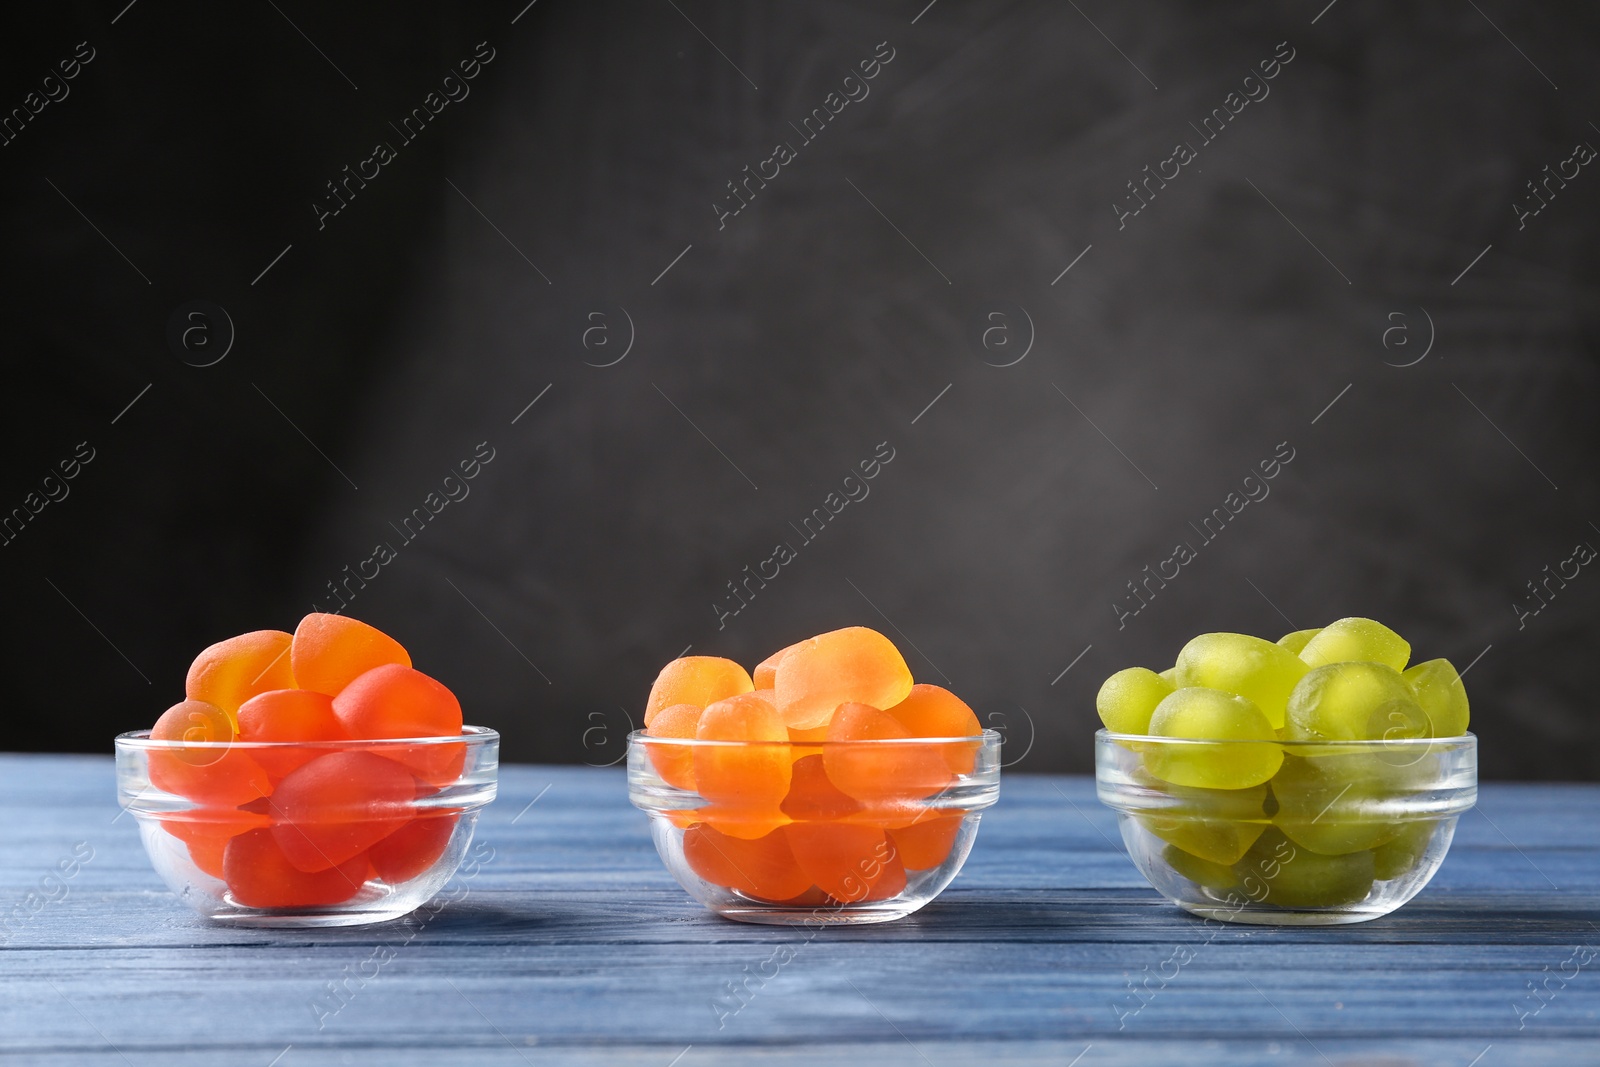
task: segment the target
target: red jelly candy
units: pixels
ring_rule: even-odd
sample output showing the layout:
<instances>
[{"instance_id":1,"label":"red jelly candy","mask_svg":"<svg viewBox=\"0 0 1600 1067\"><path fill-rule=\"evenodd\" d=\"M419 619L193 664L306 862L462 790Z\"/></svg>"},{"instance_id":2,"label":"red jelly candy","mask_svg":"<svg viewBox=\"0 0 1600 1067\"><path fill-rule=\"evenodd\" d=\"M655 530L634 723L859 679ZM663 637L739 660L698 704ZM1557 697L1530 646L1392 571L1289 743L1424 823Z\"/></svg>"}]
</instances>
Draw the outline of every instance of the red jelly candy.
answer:
<instances>
[{"instance_id":1,"label":"red jelly candy","mask_svg":"<svg viewBox=\"0 0 1600 1067\"><path fill-rule=\"evenodd\" d=\"M390 664L373 668L348 684L333 700L334 711L347 734L356 739L459 737L464 723L460 703L447 687L425 674L404 665ZM409 765L418 776L435 785L446 785L459 777L465 756L465 746L459 743L436 743L394 748L389 757Z\"/></svg>"},{"instance_id":2,"label":"red jelly candy","mask_svg":"<svg viewBox=\"0 0 1600 1067\"><path fill-rule=\"evenodd\" d=\"M336 752L316 758L288 775L276 788L269 804L275 823L272 832L287 861L302 872L319 872L343 865L405 825L412 817L411 806L417 795L417 783L408 769L395 761L365 752Z\"/></svg>"},{"instance_id":3,"label":"red jelly candy","mask_svg":"<svg viewBox=\"0 0 1600 1067\"><path fill-rule=\"evenodd\" d=\"M239 740L247 742L319 742L343 740L348 737L333 710L332 697L310 690L286 689L261 693L245 702L239 709ZM308 746L249 750L250 757L266 770L271 778L278 780L323 752L319 748Z\"/></svg>"},{"instance_id":4,"label":"red jelly candy","mask_svg":"<svg viewBox=\"0 0 1600 1067\"><path fill-rule=\"evenodd\" d=\"M257 829L232 838L227 845L223 862L223 874L235 902L248 907L272 908L326 906L346 902L360 892L368 872L368 862L364 854L359 854L330 869L308 873L291 864L280 848L275 830Z\"/></svg>"},{"instance_id":5,"label":"red jelly candy","mask_svg":"<svg viewBox=\"0 0 1600 1067\"><path fill-rule=\"evenodd\" d=\"M189 812L172 814L161 819L161 828L185 844L192 861L203 872L219 879L224 877L224 854L229 841L241 834L270 825L270 818L263 814L235 809L198 809Z\"/></svg>"},{"instance_id":6,"label":"red jelly candy","mask_svg":"<svg viewBox=\"0 0 1600 1067\"><path fill-rule=\"evenodd\" d=\"M444 854L458 821L456 813L441 813L413 819L387 837L370 847L367 856L377 877L392 885L403 883L424 873Z\"/></svg>"},{"instance_id":7,"label":"red jelly candy","mask_svg":"<svg viewBox=\"0 0 1600 1067\"><path fill-rule=\"evenodd\" d=\"M150 782L156 789L184 796L204 806L230 809L268 794L271 788L267 773L242 749L226 747L237 739L232 719L218 706L197 700L184 700L163 713L150 732L152 741L187 743L180 746L150 748L148 766Z\"/></svg>"}]
</instances>

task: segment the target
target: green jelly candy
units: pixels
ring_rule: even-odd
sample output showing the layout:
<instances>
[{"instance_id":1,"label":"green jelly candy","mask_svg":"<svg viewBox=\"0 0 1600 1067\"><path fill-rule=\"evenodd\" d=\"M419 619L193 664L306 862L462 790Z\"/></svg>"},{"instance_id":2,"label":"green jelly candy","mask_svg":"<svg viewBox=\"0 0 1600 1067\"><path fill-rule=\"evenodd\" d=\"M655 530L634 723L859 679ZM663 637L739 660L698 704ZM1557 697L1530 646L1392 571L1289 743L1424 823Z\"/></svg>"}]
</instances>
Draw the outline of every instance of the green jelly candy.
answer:
<instances>
[{"instance_id":1,"label":"green jelly candy","mask_svg":"<svg viewBox=\"0 0 1600 1067\"><path fill-rule=\"evenodd\" d=\"M1394 838L1402 828L1385 809L1381 799L1393 794L1387 765L1363 753L1320 755L1309 759L1287 754L1270 787L1279 808L1272 821L1294 844L1323 855L1342 855L1374 848Z\"/></svg>"},{"instance_id":2,"label":"green jelly candy","mask_svg":"<svg viewBox=\"0 0 1600 1067\"><path fill-rule=\"evenodd\" d=\"M1247 895L1253 899L1286 908L1321 908L1352 904L1366 898L1374 880L1374 854L1367 850L1336 856L1325 856L1296 845L1276 829L1266 831L1242 860L1234 868Z\"/></svg>"},{"instance_id":3,"label":"green jelly candy","mask_svg":"<svg viewBox=\"0 0 1600 1067\"><path fill-rule=\"evenodd\" d=\"M1404 825L1398 836L1374 850L1374 875L1377 880L1388 880L1404 876L1412 871L1421 861L1434 835L1437 824L1429 821L1416 821Z\"/></svg>"},{"instance_id":4,"label":"green jelly candy","mask_svg":"<svg viewBox=\"0 0 1600 1067\"><path fill-rule=\"evenodd\" d=\"M1278 639L1276 643L1298 656L1310 640L1321 632L1322 628L1312 628L1314 629L1299 630L1284 635Z\"/></svg>"},{"instance_id":5,"label":"green jelly candy","mask_svg":"<svg viewBox=\"0 0 1600 1067\"><path fill-rule=\"evenodd\" d=\"M1237 695L1203 687L1180 688L1162 700L1151 717L1150 732L1153 736L1236 743L1209 744L1151 744L1145 754L1146 766L1156 778L1179 785L1218 789L1246 789L1261 785L1274 776L1282 760L1282 750L1277 744L1235 742L1272 742L1277 737L1268 719L1252 701Z\"/></svg>"},{"instance_id":6,"label":"green jelly candy","mask_svg":"<svg viewBox=\"0 0 1600 1067\"><path fill-rule=\"evenodd\" d=\"M1308 668L1298 656L1282 646L1248 635L1229 633L1209 633L1197 636L1186 644L1178 656L1176 668L1181 686L1200 686L1240 695L1253 702L1264 714L1274 729L1283 727L1287 697Z\"/></svg>"},{"instance_id":7,"label":"green jelly candy","mask_svg":"<svg viewBox=\"0 0 1600 1067\"><path fill-rule=\"evenodd\" d=\"M1219 863L1193 855L1187 851L1169 843L1163 850L1163 861L1181 876L1200 886L1222 894L1239 887L1240 878L1231 865Z\"/></svg>"},{"instance_id":8,"label":"green jelly candy","mask_svg":"<svg viewBox=\"0 0 1600 1067\"><path fill-rule=\"evenodd\" d=\"M1132 734L1147 734L1152 713L1162 699L1173 692L1175 687L1154 672L1142 667L1133 667L1116 672L1105 681L1096 698L1097 711L1106 728L1115 733Z\"/></svg>"},{"instance_id":9,"label":"green jelly candy","mask_svg":"<svg viewBox=\"0 0 1600 1067\"><path fill-rule=\"evenodd\" d=\"M1425 711L1431 723L1433 737L1442 738L1460 737L1466 733L1470 719L1468 699L1459 674L1448 660L1440 658L1418 664L1404 671L1402 676L1410 685L1417 701Z\"/></svg>"},{"instance_id":10,"label":"green jelly candy","mask_svg":"<svg viewBox=\"0 0 1600 1067\"><path fill-rule=\"evenodd\" d=\"M1286 723L1283 733L1284 739L1320 741L1397 740L1431 737L1429 718L1400 674L1389 666L1374 662L1341 662L1310 670L1296 685L1288 701Z\"/></svg>"},{"instance_id":11,"label":"green jelly candy","mask_svg":"<svg viewBox=\"0 0 1600 1067\"><path fill-rule=\"evenodd\" d=\"M1155 811L1146 811L1138 816L1140 823L1152 834L1195 857L1226 866L1238 861L1270 823L1265 811L1267 788L1263 786L1241 789L1205 789L1169 784L1139 772L1151 792L1164 793L1168 802Z\"/></svg>"},{"instance_id":12,"label":"green jelly candy","mask_svg":"<svg viewBox=\"0 0 1600 1067\"><path fill-rule=\"evenodd\" d=\"M1172 667L1158 673L1158 676L1167 682L1174 689L1179 688L1178 675L1177 667Z\"/></svg>"},{"instance_id":13,"label":"green jelly candy","mask_svg":"<svg viewBox=\"0 0 1600 1067\"><path fill-rule=\"evenodd\" d=\"M1339 620L1324 628L1307 642L1298 656L1312 668L1350 661L1381 662L1398 672L1405 668L1410 654L1410 644L1392 630L1372 620L1353 617Z\"/></svg>"}]
</instances>

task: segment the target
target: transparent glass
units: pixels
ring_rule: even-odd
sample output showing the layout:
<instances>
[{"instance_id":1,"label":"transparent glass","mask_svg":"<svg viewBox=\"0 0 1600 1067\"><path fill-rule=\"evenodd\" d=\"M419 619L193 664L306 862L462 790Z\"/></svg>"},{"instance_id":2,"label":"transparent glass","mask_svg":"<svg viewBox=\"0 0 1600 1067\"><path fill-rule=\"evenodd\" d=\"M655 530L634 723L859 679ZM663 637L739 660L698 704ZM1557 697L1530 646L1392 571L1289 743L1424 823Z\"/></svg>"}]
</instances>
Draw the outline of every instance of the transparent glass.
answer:
<instances>
[{"instance_id":1,"label":"transparent glass","mask_svg":"<svg viewBox=\"0 0 1600 1067\"><path fill-rule=\"evenodd\" d=\"M1158 891L1187 912L1218 920L1273 925L1326 925L1366 921L1392 912L1420 892L1443 862L1459 816L1475 804L1477 795L1477 738L1470 734L1458 738L1344 742L1256 741L1207 741L1115 734L1101 729L1096 736L1096 776L1099 799L1118 812L1121 832L1133 862ZM1217 766L1268 768L1271 777L1245 788L1211 788L1187 783Z\"/></svg>"},{"instance_id":2,"label":"transparent glass","mask_svg":"<svg viewBox=\"0 0 1600 1067\"><path fill-rule=\"evenodd\" d=\"M209 919L227 924L266 927L325 927L375 923L403 916L432 898L454 874L470 844L478 812L496 796L499 734L486 728L466 726L460 737L318 742L151 741L148 730L122 734L115 742L119 803L134 816L152 866L179 899Z\"/></svg>"},{"instance_id":3,"label":"transparent glass","mask_svg":"<svg viewBox=\"0 0 1600 1067\"><path fill-rule=\"evenodd\" d=\"M989 730L977 737L841 742L813 741L744 742L659 738L638 731L630 735L628 757L630 800L649 814L654 841L665 866L690 895L724 918L767 924L820 925L887 922L911 914L936 897L956 877L973 845L982 812L998 799L1001 735Z\"/></svg>"}]
</instances>

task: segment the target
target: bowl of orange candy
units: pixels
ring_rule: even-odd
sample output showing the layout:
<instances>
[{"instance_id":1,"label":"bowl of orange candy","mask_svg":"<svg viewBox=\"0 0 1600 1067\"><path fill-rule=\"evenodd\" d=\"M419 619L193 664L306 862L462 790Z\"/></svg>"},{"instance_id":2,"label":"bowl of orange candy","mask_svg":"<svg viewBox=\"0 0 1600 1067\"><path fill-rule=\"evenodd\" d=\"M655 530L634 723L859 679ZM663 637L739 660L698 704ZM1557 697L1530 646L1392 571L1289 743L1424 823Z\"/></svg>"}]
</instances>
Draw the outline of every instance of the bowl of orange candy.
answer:
<instances>
[{"instance_id":1,"label":"bowl of orange candy","mask_svg":"<svg viewBox=\"0 0 1600 1067\"><path fill-rule=\"evenodd\" d=\"M648 813L655 843L665 866L690 895L724 918L770 924L874 923L902 918L927 904L955 878L973 845L981 813L998 799L1000 736L982 729L973 710L947 689L916 683L895 644L873 629L849 626L783 648L749 671L729 659L707 656L679 657L663 667L649 694L644 729L629 736L629 785L631 802Z\"/></svg>"},{"instance_id":2,"label":"bowl of orange candy","mask_svg":"<svg viewBox=\"0 0 1600 1067\"><path fill-rule=\"evenodd\" d=\"M238 925L297 927L357 925L405 916L435 895L454 874L471 841L478 812L496 793L499 737L493 730L464 725L460 704L447 687L411 666L410 655L397 641L370 625L342 616L314 612L303 619L294 634L266 629L230 638L204 649L188 669L184 699L164 713L152 728L116 738L119 803L136 817L145 848L157 872L180 899L210 919Z\"/></svg>"}]
</instances>

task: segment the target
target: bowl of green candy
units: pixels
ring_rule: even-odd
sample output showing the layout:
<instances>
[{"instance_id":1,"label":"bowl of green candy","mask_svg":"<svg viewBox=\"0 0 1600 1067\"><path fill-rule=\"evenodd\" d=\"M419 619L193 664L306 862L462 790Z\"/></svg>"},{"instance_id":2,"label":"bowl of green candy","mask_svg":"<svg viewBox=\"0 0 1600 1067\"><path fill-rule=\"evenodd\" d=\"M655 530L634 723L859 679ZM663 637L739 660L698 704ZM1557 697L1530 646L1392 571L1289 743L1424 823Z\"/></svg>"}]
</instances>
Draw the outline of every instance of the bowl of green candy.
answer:
<instances>
[{"instance_id":1,"label":"bowl of green candy","mask_svg":"<svg viewBox=\"0 0 1600 1067\"><path fill-rule=\"evenodd\" d=\"M1174 667L1160 673L1137 667L1117 672L1101 687L1096 706L1106 727L1095 735L1098 797L1115 811L1131 858L1155 889L1190 913L1220 920L1274 925L1323 925L1367 921L1394 911L1423 889L1444 860L1459 816L1477 802L1477 738L1468 732L1469 706L1461 678L1449 661L1437 659L1407 667L1411 648L1398 634L1372 620L1348 617L1318 630L1297 631L1274 642L1231 632L1198 635L1183 648Z\"/></svg>"}]
</instances>

